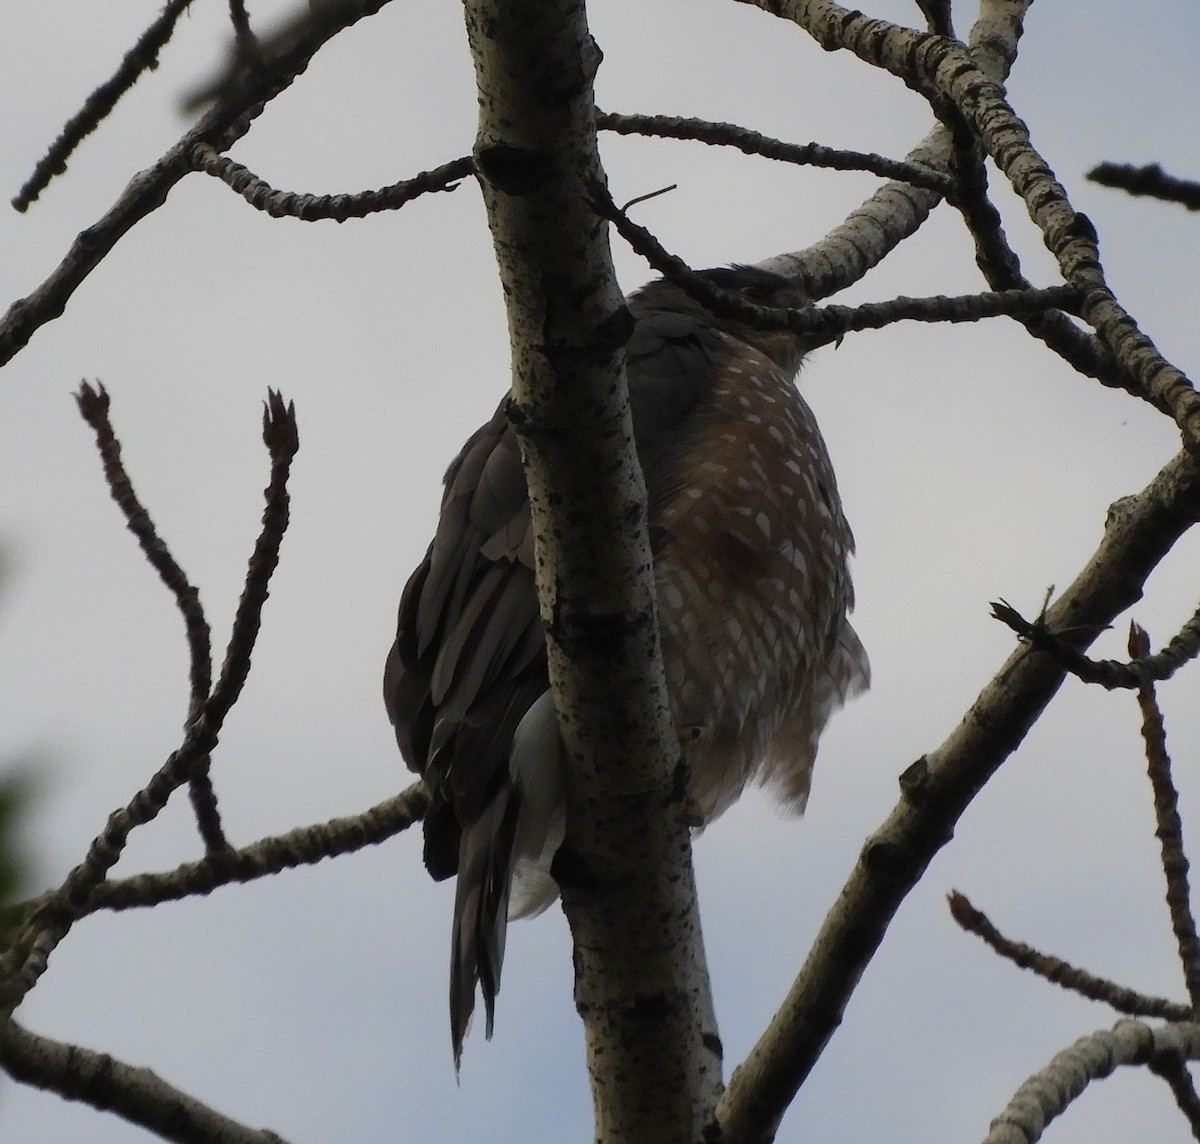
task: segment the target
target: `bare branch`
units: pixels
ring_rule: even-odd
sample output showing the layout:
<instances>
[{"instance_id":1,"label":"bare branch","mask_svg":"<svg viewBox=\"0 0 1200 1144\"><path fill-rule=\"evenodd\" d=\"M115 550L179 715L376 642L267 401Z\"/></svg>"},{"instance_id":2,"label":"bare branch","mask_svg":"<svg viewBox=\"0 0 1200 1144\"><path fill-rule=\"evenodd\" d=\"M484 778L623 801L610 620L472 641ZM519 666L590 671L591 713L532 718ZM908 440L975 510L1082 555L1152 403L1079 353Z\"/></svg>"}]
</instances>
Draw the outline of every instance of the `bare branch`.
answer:
<instances>
[{"instance_id":1,"label":"bare branch","mask_svg":"<svg viewBox=\"0 0 1200 1144\"><path fill-rule=\"evenodd\" d=\"M777 256L764 266L803 283L813 300L826 297L858 280L906 238L914 234L939 200L937 194L894 181L877 191L825 237L805 250ZM1143 386L1097 337L1051 310L1022 319L1026 328L1075 369L1109 387L1122 388L1146 400ZM1015 58L1024 12L1032 0L984 0L970 36L970 52L986 76L1002 83ZM977 257L992 290L1020 289L1031 285L1019 272L1019 262L993 217L968 194L969 187L959 187L953 204L963 211L977 243ZM958 150L949 130L940 124L904 160L906 164L948 174L953 168L961 178L963 168L954 166Z\"/></svg>"},{"instance_id":2,"label":"bare branch","mask_svg":"<svg viewBox=\"0 0 1200 1144\"><path fill-rule=\"evenodd\" d=\"M991 289L998 291L1032 289L1032 284L1023 274L1019 257L1008 241L1000 215L988 197L988 178L983 147L961 117L953 117L959 129L947 131L952 143L948 165L955 185L947 201L958 210L975 244L976 263ZM1045 311L1018 318L1029 332L1080 373L1093 377L1106 386L1121 389L1153 404L1163 412L1170 412L1146 392L1129 370L1122 368L1098 338L1067 319L1062 313ZM972 56L978 61L985 57L973 39Z\"/></svg>"},{"instance_id":3,"label":"bare branch","mask_svg":"<svg viewBox=\"0 0 1200 1144\"><path fill-rule=\"evenodd\" d=\"M834 294L859 280L907 238L916 232L941 200L936 192L894 179L881 187L847 216L845 220L816 243L803 250L782 254L761 265L803 285L805 292L815 300ZM945 157L946 132L939 127L905 157L905 163L915 166L926 164L934 170Z\"/></svg>"},{"instance_id":4,"label":"bare branch","mask_svg":"<svg viewBox=\"0 0 1200 1144\"><path fill-rule=\"evenodd\" d=\"M121 460L121 448L108 416L110 398L102 384L95 390L84 381L77 395L77 403L82 414L95 433L109 488L148 560L173 595L184 619L189 652L190 682L189 721L197 715L208 697L212 684L211 634L198 593L159 536L147 511L138 499ZM205 759L189 780L189 793L201 836L209 853L227 846L221 825L214 792L208 774L208 763Z\"/></svg>"},{"instance_id":5,"label":"bare branch","mask_svg":"<svg viewBox=\"0 0 1200 1144\"><path fill-rule=\"evenodd\" d=\"M930 33L953 38L954 35L950 0L915 0L922 13L926 17L927 29Z\"/></svg>"},{"instance_id":6,"label":"bare branch","mask_svg":"<svg viewBox=\"0 0 1200 1144\"><path fill-rule=\"evenodd\" d=\"M306 221L331 220L341 222L386 210L399 209L414 199L427 193L456 190L458 183L474 174L474 162L470 156L462 157L381 189L349 194L319 195L277 190L243 166L220 154L208 143L198 143L192 152L196 168L219 179L239 194L252 206L275 218L292 217Z\"/></svg>"},{"instance_id":7,"label":"bare branch","mask_svg":"<svg viewBox=\"0 0 1200 1144\"><path fill-rule=\"evenodd\" d=\"M780 255L765 266L803 284L808 295L815 300L831 295L861 279L873 267L919 228L941 200L938 193L895 180L882 186L847 216L843 223L807 249ZM986 75L1000 84L1005 80L1015 59L1025 11L1033 0L982 0L979 16L970 34L970 52ZM949 177L954 147L950 132L940 123L904 157L905 166L926 169Z\"/></svg>"},{"instance_id":8,"label":"bare branch","mask_svg":"<svg viewBox=\"0 0 1200 1144\"><path fill-rule=\"evenodd\" d=\"M92 891L106 879L108 871L117 863L132 831L156 817L176 789L188 782L216 745L220 724L200 718L193 722L180 748L171 755L146 786L125 807L113 812L101 833L93 841L83 862L73 868L60 888L46 900L45 904L29 919L0 965L0 976L5 982L0 996L6 1013L10 1013L36 984L47 967L49 957L79 917L85 913Z\"/></svg>"},{"instance_id":9,"label":"bare branch","mask_svg":"<svg viewBox=\"0 0 1200 1144\"><path fill-rule=\"evenodd\" d=\"M1001 621L1035 649L1050 655L1066 670L1086 683L1100 685L1107 689L1136 689L1169 679L1183 666L1200 654L1200 608L1159 653L1138 657L1128 662L1090 659L1064 638L1064 634L1050 631L1042 616L1030 622L1005 601L995 601L990 605L993 617Z\"/></svg>"},{"instance_id":10,"label":"bare branch","mask_svg":"<svg viewBox=\"0 0 1200 1144\"><path fill-rule=\"evenodd\" d=\"M249 882L378 844L398 834L422 819L428 807L428 793L423 783L418 781L399 793L358 814L300 827L281 835L266 837L239 849L220 852L168 871L107 880L93 890L81 917L103 910L119 911L154 906L162 902L207 895L223 885ZM27 918L46 907L53 896L48 894L13 907L7 912L16 919Z\"/></svg>"},{"instance_id":11,"label":"bare branch","mask_svg":"<svg viewBox=\"0 0 1200 1144\"><path fill-rule=\"evenodd\" d=\"M987 169L980 154L977 162L971 163L965 149L955 152L960 158L956 191L949 200L959 211L975 243L977 264L989 285L995 290L1029 289L1032 285L1022 272L1019 258L1008 242L999 214L987 196ZM1129 369L1121 365L1095 335L1088 334L1060 313L1044 312L1018 318L1031 335L1037 338L1080 373L1094 378L1110 388L1119 388L1169 414L1166 404L1144 388Z\"/></svg>"},{"instance_id":12,"label":"bare branch","mask_svg":"<svg viewBox=\"0 0 1200 1144\"><path fill-rule=\"evenodd\" d=\"M394 796L361 813L295 829L282 835L264 838L241 849L216 854L164 873L146 874L106 882L96 889L89 900L87 914L103 909L118 910L153 906L159 903L209 893L223 885L248 882L378 844L398 834L423 818L428 805L428 793L423 783L417 782Z\"/></svg>"},{"instance_id":13,"label":"bare branch","mask_svg":"<svg viewBox=\"0 0 1200 1144\"><path fill-rule=\"evenodd\" d=\"M144 72L157 67L159 53L170 39L179 18L193 0L170 0L161 14L142 35L126 55L114 75L91 93L80 110L68 122L45 156L38 162L30 178L14 198L11 205L18 211L25 212L55 176L65 172L68 159L84 138L99 126L123 95L131 89Z\"/></svg>"},{"instance_id":14,"label":"bare branch","mask_svg":"<svg viewBox=\"0 0 1200 1144\"><path fill-rule=\"evenodd\" d=\"M271 575L277 563L279 546L287 521L286 479L299 442L292 405L285 406L278 392L271 392L264 411L264 438L272 457L271 480L267 490L263 524L250 565L220 678L195 718L189 721L182 744L127 806L112 813L103 831L93 841L83 862L71 871L61 887L30 917L0 966L0 978L4 978L3 1001L9 1014L39 980L54 949L88 908L90 897L119 859L133 829L154 819L176 789L204 772L228 711L238 698L246 678Z\"/></svg>"},{"instance_id":15,"label":"bare branch","mask_svg":"<svg viewBox=\"0 0 1200 1144\"><path fill-rule=\"evenodd\" d=\"M137 174L104 217L78 235L66 257L44 282L30 294L14 302L0 321L0 367L18 353L41 326L61 315L72 294L124 235L164 202L171 188L193 169L192 153L197 143L207 143L221 153L243 135L264 106L305 70L309 61L325 42L357 21L382 9L390 0L333 0L313 8L298 40L289 39L279 45L269 61L269 77L247 74L209 112L151 167Z\"/></svg>"},{"instance_id":16,"label":"bare branch","mask_svg":"<svg viewBox=\"0 0 1200 1144\"><path fill-rule=\"evenodd\" d=\"M268 1130L251 1128L227 1117L159 1078L150 1069L134 1067L109 1055L33 1033L9 1018L0 1025L0 1062L12 1078L55 1093L67 1100L82 1101L101 1111L110 1111L166 1140L186 1144L288 1144L281 1136Z\"/></svg>"},{"instance_id":17,"label":"bare branch","mask_svg":"<svg viewBox=\"0 0 1200 1144\"><path fill-rule=\"evenodd\" d=\"M1168 1055L1180 1061L1200 1058L1200 1024L1178 1023L1155 1028L1127 1019L1119 1022L1110 1030L1102 1030L1079 1039L1021 1085L1004 1111L994 1119L982 1144L1036 1144L1049 1123L1063 1113L1091 1082L1109 1076L1118 1066L1149 1065Z\"/></svg>"},{"instance_id":18,"label":"bare branch","mask_svg":"<svg viewBox=\"0 0 1200 1144\"><path fill-rule=\"evenodd\" d=\"M195 710L207 698L211 685L212 660L210 631L198 593L159 535L148 512L138 499L121 459L121 446L109 419L110 397L102 384L93 389L85 380L75 397L81 414L94 432L108 487L147 559L173 596L184 620L189 653L192 705Z\"/></svg>"},{"instance_id":19,"label":"bare branch","mask_svg":"<svg viewBox=\"0 0 1200 1144\"><path fill-rule=\"evenodd\" d=\"M1147 399L1174 417L1190 447L1200 450L1200 396L1184 373L1165 359L1107 287L1093 224L1071 206L1067 193L1032 144L1027 127L1008 105L1002 88L977 65L970 52L956 42L855 13L828 0L748 0L796 22L827 50L848 49L865 62L890 72L937 104L942 98L951 100L1026 206L1030 217L1042 232L1044 242L1056 258L1065 281L1085 294L1081 314L1116 358L1129 370Z\"/></svg>"},{"instance_id":20,"label":"bare branch","mask_svg":"<svg viewBox=\"0 0 1200 1144\"><path fill-rule=\"evenodd\" d=\"M248 882L378 844L406 830L425 816L429 799L424 783L417 781L401 792L360 813L298 828L281 835L267 837L237 850L224 850L166 872L139 874L128 878L106 880L93 889L79 917L103 910L123 911L196 896L205 896L221 886ZM5 909L0 918L0 931L25 922L52 906L55 896L54 892Z\"/></svg>"},{"instance_id":21,"label":"bare branch","mask_svg":"<svg viewBox=\"0 0 1200 1144\"><path fill-rule=\"evenodd\" d=\"M278 563L280 546L289 521L287 483L291 462L300 446L293 402L285 405L279 391L270 391L263 413L263 439L270 453L272 465L260 533L252 554L219 679L198 720L220 726L227 712L237 700L250 670L250 658L261 624L261 612L267 598L270 579Z\"/></svg>"},{"instance_id":22,"label":"bare branch","mask_svg":"<svg viewBox=\"0 0 1200 1144\"><path fill-rule=\"evenodd\" d=\"M207 854L218 854L230 849L231 845L226 837L221 819L216 792L212 782L210 773L211 759L205 758L195 769L188 781L188 794L199 833Z\"/></svg>"},{"instance_id":23,"label":"bare branch","mask_svg":"<svg viewBox=\"0 0 1200 1144\"><path fill-rule=\"evenodd\" d=\"M262 46L251 27L244 0L229 0L229 8L230 20L234 30L237 58L249 71L263 73L270 70Z\"/></svg>"},{"instance_id":24,"label":"bare branch","mask_svg":"<svg viewBox=\"0 0 1200 1144\"><path fill-rule=\"evenodd\" d=\"M1180 1110L1188 1122L1194 1139L1200 1140L1200 1099L1185 1062L1178 1054L1163 1052L1149 1060L1148 1067L1152 1073L1161 1077L1169 1086Z\"/></svg>"},{"instance_id":25,"label":"bare branch","mask_svg":"<svg viewBox=\"0 0 1200 1144\"><path fill-rule=\"evenodd\" d=\"M803 281L810 296L817 299L830 295L858 280L902 241L916 231L938 201L937 195L894 181L881 189L848 216L845 222L812 247L771 260L769 269ZM1094 335L1080 329L1061 315L1051 311L1023 319L1027 329L1079 371L1109 385L1145 396L1141 386ZM990 79L1003 83L1015 58L1024 12L1031 0L985 0L970 36L971 55ZM965 187L959 186L953 205L968 212L967 223L977 235L981 265L993 290L1029 288L994 216L985 212ZM945 174L954 169L961 178L962 166L954 167L958 149L950 131L941 125L904 159L906 164ZM999 274L993 271L1006 268L1018 273Z\"/></svg>"},{"instance_id":26,"label":"bare branch","mask_svg":"<svg viewBox=\"0 0 1200 1144\"><path fill-rule=\"evenodd\" d=\"M688 828L680 812L683 793L672 780L680 749L671 721L654 616L654 590L643 481L637 465L620 348L629 335L629 319L613 270L607 227L598 225L584 198L586 179L603 180L596 141L592 80L600 59L581 5L567 0L466 0L467 27L481 100L475 157L506 301L513 354L513 398L508 407L520 437L530 500L537 575L553 696L571 769L561 860L570 855L577 876L559 879L575 950L575 997L584 1026L598 1121L607 1140L695 1141L708 1129L720 1087L719 1045L700 931Z\"/></svg>"},{"instance_id":27,"label":"bare branch","mask_svg":"<svg viewBox=\"0 0 1200 1144\"><path fill-rule=\"evenodd\" d=\"M880 328L902 321L961 323L1008 315L1019 320L1028 315L1053 310L1068 313L1078 312L1079 293L1070 287L1052 287L1039 289L1027 288L953 296L940 295L922 298L897 297L888 301L862 304L855 307L832 305L812 308L812 313L821 321L812 323L816 332L813 346L840 340L845 333Z\"/></svg>"},{"instance_id":28,"label":"bare branch","mask_svg":"<svg viewBox=\"0 0 1200 1144\"><path fill-rule=\"evenodd\" d=\"M770 1140L774 1127L835 1030L849 998L897 910L936 853L952 837L955 822L1004 760L1014 751L1063 682L1063 670L1052 660L1023 647L1013 654L977 698L958 727L942 745L906 771L901 798L886 821L869 838L779 1012L743 1064L734 1072L717 1114L729 1140L744 1144ZM1123 501L1124 511L1109 518L1101 544L1079 576L1055 604L1046 618L1056 631L1070 630L1081 648L1139 598L1144 580L1182 534L1200 519L1200 469L1185 451L1172 460L1141 493Z\"/></svg>"},{"instance_id":29,"label":"bare branch","mask_svg":"<svg viewBox=\"0 0 1200 1144\"><path fill-rule=\"evenodd\" d=\"M1132 195L1142 195L1180 204L1192 211L1200 210L1200 182L1178 178L1168 175L1158 163L1142 166L1126 165L1107 162L1098 165L1086 174L1086 178L1101 185L1124 190Z\"/></svg>"},{"instance_id":30,"label":"bare branch","mask_svg":"<svg viewBox=\"0 0 1200 1144\"><path fill-rule=\"evenodd\" d=\"M951 297L903 298L851 307L835 305L812 306L799 310L774 309L753 304L740 295L724 290L695 273L682 259L666 250L650 231L632 222L613 200L607 188L595 183L588 198L597 213L611 222L620 235L660 273L674 281L714 313L724 317L731 317L760 329L787 329L806 336L811 350L842 338L847 332L881 328L895 322L909 320L928 322L970 322L1001 315L1020 316L1054 307L1072 313L1078 309L1079 294L1070 287L1018 290Z\"/></svg>"},{"instance_id":31,"label":"bare branch","mask_svg":"<svg viewBox=\"0 0 1200 1144\"><path fill-rule=\"evenodd\" d=\"M1153 686L1148 684L1139 689L1137 698L1142 717L1142 732L1148 773L1153 793L1157 836L1160 841L1162 866L1166 882L1166 899L1189 997L1194 1009L1200 1010L1200 941L1190 903L1189 864L1184 848L1182 823L1178 810L1178 794L1171 773L1171 761L1167 750L1165 728ZM1137 624L1131 624L1128 644L1130 655L1143 658L1149 651L1149 636Z\"/></svg>"},{"instance_id":32,"label":"bare branch","mask_svg":"<svg viewBox=\"0 0 1200 1144\"><path fill-rule=\"evenodd\" d=\"M1133 1016L1187 1021L1193 1019L1194 1011L1190 1006L1143 994L1074 966L1062 959L1044 953L1029 945L1010 940L998 931L986 915L974 907L965 895L953 890L948 896L950 911L955 921L967 932L979 937L1000 956L1062 988L1108 1005L1122 1013Z\"/></svg>"},{"instance_id":33,"label":"bare branch","mask_svg":"<svg viewBox=\"0 0 1200 1144\"><path fill-rule=\"evenodd\" d=\"M734 147L749 155L758 155L782 162L838 170L857 170L908 183L944 196L954 188L947 176L917 165L872 154L830 148L815 143L791 144L730 123L690 118L597 112L597 129L625 135L632 134L682 140L697 140L710 145Z\"/></svg>"}]
</instances>

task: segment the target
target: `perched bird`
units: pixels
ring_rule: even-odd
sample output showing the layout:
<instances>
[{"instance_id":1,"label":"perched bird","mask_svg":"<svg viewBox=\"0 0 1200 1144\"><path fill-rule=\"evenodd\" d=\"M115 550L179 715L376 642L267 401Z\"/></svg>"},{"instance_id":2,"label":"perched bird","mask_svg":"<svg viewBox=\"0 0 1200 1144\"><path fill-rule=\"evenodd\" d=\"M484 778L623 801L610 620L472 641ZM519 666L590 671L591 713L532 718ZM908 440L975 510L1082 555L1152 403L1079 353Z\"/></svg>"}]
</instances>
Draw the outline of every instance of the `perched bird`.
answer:
<instances>
[{"instance_id":1,"label":"perched bird","mask_svg":"<svg viewBox=\"0 0 1200 1144\"><path fill-rule=\"evenodd\" d=\"M751 779L766 784L797 813L804 808L819 735L831 714L869 683L868 658L846 617L854 601L847 563L854 546L816 419L793 384L805 347L789 332L766 332L715 316L676 285L656 279L626 300L636 324L624 351L636 445L647 488L659 628L671 708L690 773L689 810L699 825L724 812ZM532 529L518 442L502 405L470 439L448 469L436 536L404 590L384 683L385 700L404 760L424 778L432 799L425 821L425 865L436 880L457 874L450 984L451 1031L456 1065L480 986L490 1037L508 918L540 913L557 895L549 864L563 838L564 772L535 585ZM754 266L736 266L702 272L711 282L763 306L803 306L805 298L785 279Z\"/></svg>"}]
</instances>

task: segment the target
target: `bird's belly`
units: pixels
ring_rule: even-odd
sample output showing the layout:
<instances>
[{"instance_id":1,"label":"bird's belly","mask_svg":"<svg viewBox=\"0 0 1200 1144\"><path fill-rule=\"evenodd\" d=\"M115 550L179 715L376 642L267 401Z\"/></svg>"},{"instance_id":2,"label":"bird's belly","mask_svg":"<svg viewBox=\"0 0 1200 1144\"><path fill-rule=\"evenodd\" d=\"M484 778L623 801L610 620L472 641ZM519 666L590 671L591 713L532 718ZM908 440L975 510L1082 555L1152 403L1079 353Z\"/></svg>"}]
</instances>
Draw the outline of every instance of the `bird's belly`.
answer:
<instances>
[{"instance_id":1,"label":"bird's belly","mask_svg":"<svg viewBox=\"0 0 1200 1144\"><path fill-rule=\"evenodd\" d=\"M820 730L813 709L819 691L818 682L832 654L837 629L836 592L805 592L807 577L798 577L791 546L757 550L751 559L679 567L666 560L660 565L658 583L659 623L672 714L691 770L690 799L705 821L721 814L756 776L784 730L793 756L786 764L807 776L815 751L816 735L794 733L809 724Z\"/></svg>"}]
</instances>

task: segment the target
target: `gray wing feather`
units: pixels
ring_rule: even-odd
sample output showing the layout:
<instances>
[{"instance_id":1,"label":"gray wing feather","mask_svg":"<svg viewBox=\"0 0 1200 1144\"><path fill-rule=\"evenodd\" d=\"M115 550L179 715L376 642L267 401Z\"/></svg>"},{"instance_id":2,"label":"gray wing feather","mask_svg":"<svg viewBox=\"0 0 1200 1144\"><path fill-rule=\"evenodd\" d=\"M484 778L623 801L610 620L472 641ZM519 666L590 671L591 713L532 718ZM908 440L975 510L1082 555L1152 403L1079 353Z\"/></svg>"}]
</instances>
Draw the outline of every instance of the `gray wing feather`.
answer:
<instances>
[{"instance_id":1,"label":"gray wing feather","mask_svg":"<svg viewBox=\"0 0 1200 1144\"><path fill-rule=\"evenodd\" d=\"M473 435L447 471L437 535L402 593L396 641L389 654L384 684L385 699L406 764L424 777L432 796L425 824L425 862L435 879L458 874L452 942L451 1026L457 1062L479 984L484 997L489 1033L500 974L521 795L511 780L512 737L525 712L548 688L544 638L538 610L528 500L517 440L501 405L490 421ZM641 310L633 304L638 320L626 351L635 436L652 503L670 493L672 462L686 448L688 417L705 395L722 339L697 315Z\"/></svg>"}]
</instances>

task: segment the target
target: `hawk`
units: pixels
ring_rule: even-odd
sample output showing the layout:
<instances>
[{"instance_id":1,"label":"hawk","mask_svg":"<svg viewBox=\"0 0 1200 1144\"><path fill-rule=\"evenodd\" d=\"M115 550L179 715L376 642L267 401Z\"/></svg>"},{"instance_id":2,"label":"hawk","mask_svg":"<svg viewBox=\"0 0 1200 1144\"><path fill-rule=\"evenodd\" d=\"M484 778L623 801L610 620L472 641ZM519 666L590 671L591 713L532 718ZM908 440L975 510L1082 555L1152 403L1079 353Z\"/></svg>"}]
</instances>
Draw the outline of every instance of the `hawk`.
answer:
<instances>
[{"instance_id":1,"label":"hawk","mask_svg":"<svg viewBox=\"0 0 1200 1144\"><path fill-rule=\"evenodd\" d=\"M804 808L819 735L832 713L870 681L867 657L847 618L854 602L847 561L854 547L819 426L793 383L806 347L793 333L760 331L713 314L668 280L653 281L626 299L635 324L624 351L636 447L646 484L660 636L671 709L690 775L688 811L700 825L723 813L751 780L768 785L796 813ZM451 1030L456 1067L479 987L491 1032L508 918L536 915L558 895L549 865L563 838L565 779L534 577L533 536L518 442L503 401L491 419L469 439L446 473L437 535L404 589L384 682L385 700L405 763L424 778L432 799L424 822L426 867L436 880L457 874L450 977ZM763 306L802 307L806 299L788 280L757 267L736 266L701 272L714 284Z\"/></svg>"}]
</instances>

